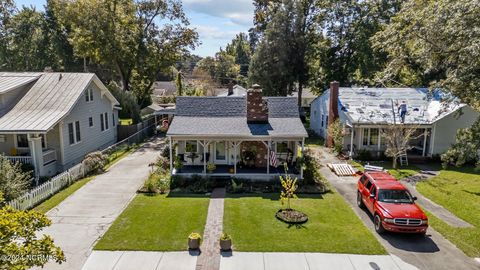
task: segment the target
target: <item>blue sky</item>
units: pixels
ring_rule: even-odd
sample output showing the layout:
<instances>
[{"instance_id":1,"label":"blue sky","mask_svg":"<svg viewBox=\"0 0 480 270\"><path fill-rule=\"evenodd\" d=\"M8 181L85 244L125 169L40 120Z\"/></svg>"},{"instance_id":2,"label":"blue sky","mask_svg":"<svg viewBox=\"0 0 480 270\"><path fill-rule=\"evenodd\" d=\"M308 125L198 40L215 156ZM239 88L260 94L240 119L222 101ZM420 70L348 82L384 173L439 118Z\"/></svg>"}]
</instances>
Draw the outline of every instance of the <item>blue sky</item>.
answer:
<instances>
[{"instance_id":1,"label":"blue sky","mask_svg":"<svg viewBox=\"0 0 480 270\"><path fill-rule=\"evenodd\" d=\"M251 0L183 0L184 9L190 21L192 27L196 28L200 38L201 44L193 53L203 56L213 56L218 51L220 47L224 47L238 32L247 32L253 25L253 5ZM46 0L16 0L17 6L25 5L29 6L31 5L35 6L39 9L43 9L43 5L45 4Z\"/></svg>"}]
</instances>

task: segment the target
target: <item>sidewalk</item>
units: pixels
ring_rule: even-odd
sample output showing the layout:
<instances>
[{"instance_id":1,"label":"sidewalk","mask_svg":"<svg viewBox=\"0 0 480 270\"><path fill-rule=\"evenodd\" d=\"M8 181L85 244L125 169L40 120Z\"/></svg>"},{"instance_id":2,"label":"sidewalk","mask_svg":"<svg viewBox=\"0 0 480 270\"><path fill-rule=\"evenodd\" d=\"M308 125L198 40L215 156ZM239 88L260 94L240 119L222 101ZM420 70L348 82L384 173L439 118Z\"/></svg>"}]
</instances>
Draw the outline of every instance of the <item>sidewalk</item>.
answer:
<instances>
[{"instance_id":1,"label":"sidewalk","mask_svg":"<svg viewBox=\"0 0 480 270\"><path fill-rule=\"evenodd\" d=\"M245 252L224 253L220 260L220 270L334 270L373 270L377 269L388 270L415 270L417 268L392 255L364 255L342 254L314 253L267 253ZM134 251L93 251L82 270L129 270L133 269L138 270L194 270L196 266L197 254L189 254L187 251L183 252L156 252Z\"/></svg>"},{"instance_id":2,"label":"sidewalk","mask_svg":"<svg viewBox=\"0 0 480 270\"><path fill-rule=\"evenodd\" d=\"M48 217L52 220L52 225L46 228L43 232L53 237L55 244L61 247L65 254L67 261L61 264L49 263L43 269L65 269L74 270L81 269L88 257L97 239L102 236L111 224L128 204L135 195L137 190L148 176L150 170L148 166L160 153L161 146L164 140L160 138L156 138L149 142L145 143L141 148L125 157L112 166L106 173L99 175L47 213Z\"/></svg>"}]
</instances>

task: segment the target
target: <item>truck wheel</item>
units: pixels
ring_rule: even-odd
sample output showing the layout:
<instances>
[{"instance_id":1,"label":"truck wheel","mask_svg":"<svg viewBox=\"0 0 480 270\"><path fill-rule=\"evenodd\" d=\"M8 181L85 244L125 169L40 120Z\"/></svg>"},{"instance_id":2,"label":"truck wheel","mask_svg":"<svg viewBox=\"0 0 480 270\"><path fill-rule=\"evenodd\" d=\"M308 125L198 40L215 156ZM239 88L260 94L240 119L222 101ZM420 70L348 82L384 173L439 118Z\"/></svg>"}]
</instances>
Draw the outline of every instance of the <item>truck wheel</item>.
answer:
<instances>
[{"instance_id":1,"label":"truck wheel","mask_svg":"<svg viewBox=\"0 0 480 270\"><path fill-rule=\"evenodd\" d=\"M364 208L364 204L362 200L362 197L360 192L357 192L357 206L361 208Z\"/></svg>"},{"instance_id":2,"label":"truck wheel","mask_svg":"<svg viewBox=\"0 0 480 270\"><path fill-rule=\"evenodd\" d=\"M375 214L374 219L374 221L375 229L377 233L382 234L386 231L385 230L382 224L381 217L377 214Z\"/></svg>"}]
</instances>

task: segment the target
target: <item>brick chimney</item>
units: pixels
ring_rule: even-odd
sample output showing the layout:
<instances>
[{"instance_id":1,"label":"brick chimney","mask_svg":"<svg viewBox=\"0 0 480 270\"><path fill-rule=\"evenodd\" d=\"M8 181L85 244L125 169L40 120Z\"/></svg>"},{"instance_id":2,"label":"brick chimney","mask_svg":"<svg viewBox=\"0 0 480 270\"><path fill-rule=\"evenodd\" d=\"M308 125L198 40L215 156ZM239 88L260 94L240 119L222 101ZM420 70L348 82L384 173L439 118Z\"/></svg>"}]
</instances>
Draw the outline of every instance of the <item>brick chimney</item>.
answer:
<instances>
[{"instance_id":1,"label":"brick chimney","mask_svg":"<svg viewBox=\"0 0 480 270\"><path fill-rule=\"evenodd\" d=\"M228 94L226 95L230 96L234 94L233 90L234 84L232 80L230 80L228 84Z\"/></svg>"},{"instance_id":2,"label":"brick chimney","mask_svg":"<svg viewBox=\"0 0 480 270\"><path fill-rule=\"evenodd\" d=\"M339 118L338 106L339 92L339 82L335 81L334 81L330 83L330 91L329 104L328 125L329 125ZM327 142L327 146L329 147L333 147L333 138L329 135L328 134Z\"/></svg>"},{"instance_id":3,"label":"brick chimney","mask_svg":"<svg viewBox=\"0 0 480 270\"><path fill-rule=\"evenodd\" d=\"M268 108L267 103L262 97L262 89L258 84L254 84L251 89L247 90L247 96L246 100L247 104L247 123L268 123Z\"/></svg>"}]
</instances>

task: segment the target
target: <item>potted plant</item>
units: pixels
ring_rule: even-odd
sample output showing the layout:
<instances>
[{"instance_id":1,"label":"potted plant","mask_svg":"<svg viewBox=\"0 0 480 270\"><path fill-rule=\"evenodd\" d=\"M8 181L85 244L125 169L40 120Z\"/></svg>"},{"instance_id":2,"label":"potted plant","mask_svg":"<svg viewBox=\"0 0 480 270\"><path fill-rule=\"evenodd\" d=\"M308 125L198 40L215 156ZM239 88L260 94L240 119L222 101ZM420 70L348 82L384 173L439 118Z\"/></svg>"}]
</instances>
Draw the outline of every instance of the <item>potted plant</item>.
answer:
<instances>
[{"instance_id":1,"label":"potted plant","mask_svg":"<svg viewBox=\"0 0 480 270\"><path fill-rule=\"evenodd\" d=\"M211 173L216 169L216 165L213 163L208 163L207 165L207 169L209 173Z\"/></svg>"},{"instance_id":2,"label":"potted plant","mask_svg":"<svg viewBox=\"0 0 480 270\"><path fill-rule=\"evenodd\" d=\"M175 158L174 167L178 173L179 172L180 172L183 166L183 163L179 156L176 156Z\"/></svg>"},{"instance_id":3,"label":"potted plant","mask_svg":"<svg viewBox=\"0 0 480 270\"><path fill-rule=\"evenodd\" d=\"M201 239L201 235L199 233L193 232L189 235L188 240L188 245L189 249L194 250L196 250L200 248Z\"/></svg>"},{"instance_id":4,"label":"potted plant","mask_svg":"<svg viewBox=\"0 0 480 270\"><path fill-rule=\"evenodd\" d=\"M220 238L220 249L223 251L227 251L231 250L232 242L231 237L230 235L226 233L222 233L221 237Z\"/></svg>"}]
</instances>

